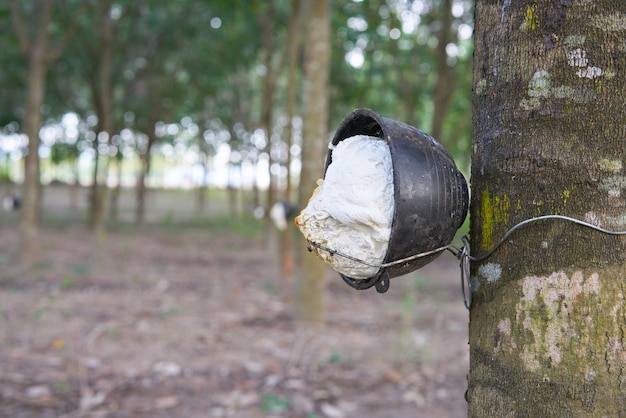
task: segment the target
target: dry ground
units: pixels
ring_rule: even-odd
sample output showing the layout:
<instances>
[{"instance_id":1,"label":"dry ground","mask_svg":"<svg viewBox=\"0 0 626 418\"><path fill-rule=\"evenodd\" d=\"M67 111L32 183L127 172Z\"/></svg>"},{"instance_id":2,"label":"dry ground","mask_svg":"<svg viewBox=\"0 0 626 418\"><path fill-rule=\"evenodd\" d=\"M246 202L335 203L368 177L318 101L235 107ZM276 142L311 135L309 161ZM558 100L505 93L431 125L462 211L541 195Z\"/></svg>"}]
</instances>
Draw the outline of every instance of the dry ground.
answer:
<instances>
[{"instance_id":1,"label":"dry ground","mask_svg":"<svg viewBox=\"0 0 626 418\"><path fill-rule=\"evenodd\" d=\"M322 330L299 328L293 320L295 281L280 275L274 243L260 233L248 238L212 223L176 228L171 226L121 227L98 237L76 224L47 225L41 232L40 258L34 267L27 269L17 265L16 218L5 214L0 221L0 417L356 417L466 417L464 395L468 362L467 313L462 303L457 260L448 253L414 274L392 280L388 294L352 290L329 270L327 292L327 323Z\"/></svg>"}]
</instances>

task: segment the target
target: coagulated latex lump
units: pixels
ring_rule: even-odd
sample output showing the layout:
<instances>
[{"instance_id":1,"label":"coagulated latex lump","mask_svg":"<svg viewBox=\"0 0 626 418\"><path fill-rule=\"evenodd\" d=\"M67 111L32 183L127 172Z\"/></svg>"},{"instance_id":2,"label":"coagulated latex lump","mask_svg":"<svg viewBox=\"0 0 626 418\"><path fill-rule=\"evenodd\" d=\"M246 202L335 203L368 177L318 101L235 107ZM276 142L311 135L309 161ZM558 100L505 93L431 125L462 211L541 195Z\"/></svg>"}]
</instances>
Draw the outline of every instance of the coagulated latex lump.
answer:
<instances>
[{"instance_id":1,"label":"coagulated latex lump","mask_svg":"<svg viewBox=\"0 0 626 418\"><path fill-rule=\"evenodd\" d=\"M373 264L381 264L386 254L390 236L394 207L393 172L390 152L387 143L381 138L362 135L358 135L341 140L332 150L332 161L326 171L325 178L317 181L318 185L305 208L296 218L296 224L307 240ZM375 275L378 269L317 248L313 246L312 250L324 261L332 266L336 271L354 279L366 279Z\"/></svg>"}]
</instances>

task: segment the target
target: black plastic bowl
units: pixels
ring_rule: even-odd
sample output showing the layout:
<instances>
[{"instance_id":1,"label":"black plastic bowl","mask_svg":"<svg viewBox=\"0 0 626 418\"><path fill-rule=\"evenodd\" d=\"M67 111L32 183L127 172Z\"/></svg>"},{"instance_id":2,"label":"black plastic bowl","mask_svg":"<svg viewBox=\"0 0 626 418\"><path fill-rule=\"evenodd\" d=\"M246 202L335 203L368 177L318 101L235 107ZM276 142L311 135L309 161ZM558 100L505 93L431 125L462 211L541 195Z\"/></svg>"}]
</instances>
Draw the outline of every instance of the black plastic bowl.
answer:
<instances>
[{"instance_id":1,"label":"black plastic bowl","mask_svg":"<svg viewBox=\"0 0 626 418\"><path fill-rule=\"evenodd\" d=\"M379 137L387 142L390 150L393 172L394 196L394 211L388 248L383 264L389 263L446 246L451 243L457 231L465 219L468 208L468 189L466 181L448 152L434 139L425 133L407 124L383 117L369 109L356 109L343 120L332 141L333 146L347 138L357 135L365 135ZM373 276L367 279L356 279L340 274L343 280L355 289L365 289L375 286L379 292L385 292L389 286L389 279L412 272L427 264L440 255L442 251L432 254L382 268ZM326 160L326 170L332 160L332 150L329 150Z\"/></svg>"}]
</instances>

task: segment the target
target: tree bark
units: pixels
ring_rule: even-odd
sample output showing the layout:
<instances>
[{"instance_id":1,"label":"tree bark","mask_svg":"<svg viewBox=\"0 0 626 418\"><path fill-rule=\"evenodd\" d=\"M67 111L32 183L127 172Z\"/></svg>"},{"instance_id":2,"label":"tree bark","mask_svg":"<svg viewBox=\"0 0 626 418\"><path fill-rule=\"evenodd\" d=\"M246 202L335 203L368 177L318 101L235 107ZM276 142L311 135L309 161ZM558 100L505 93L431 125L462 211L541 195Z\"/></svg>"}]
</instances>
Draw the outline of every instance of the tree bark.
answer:
<instances>
[{"instance_id":1,"label":"tree bark","mask_svg":"<svg viewBox=\"0 0 626 418\"><path fill-rule=\"evenodd\" d=\"M330 29L329 0L317 0L310 2L305 47L306 52L304 74L303 136L302 167L299 194L299 207L305 206L315 187L316 180L322 176L324 160L329 139L328 120L328 87L330 55ZM296 294L296 317L302 323L320 327L325 319L324 296L327 270L325 264L307 250L305 240L299 240L297 260L297 270L298 280Z\"/></svg>"},{"instance_id":2,"label":"tree bark","mask_svg":"<svg viewBox=\"0 0 626 418\"><path fill-rule=\"evenodd\" d=\"M473 99L473 135L471 225L472 255L480 255L493 247L506 231L520 221L541 215L566 215L614 230L626 230L625 124L626 58L625 50L626 4L621 0L522 2L478 0L476 6ZM468 395L469 417L626 417L626 337L625 240L560 220L547 220L525 226L513 234L491 257L471 265L473 303L470 313L470 367Z\"/></svg>"}]
</instances>

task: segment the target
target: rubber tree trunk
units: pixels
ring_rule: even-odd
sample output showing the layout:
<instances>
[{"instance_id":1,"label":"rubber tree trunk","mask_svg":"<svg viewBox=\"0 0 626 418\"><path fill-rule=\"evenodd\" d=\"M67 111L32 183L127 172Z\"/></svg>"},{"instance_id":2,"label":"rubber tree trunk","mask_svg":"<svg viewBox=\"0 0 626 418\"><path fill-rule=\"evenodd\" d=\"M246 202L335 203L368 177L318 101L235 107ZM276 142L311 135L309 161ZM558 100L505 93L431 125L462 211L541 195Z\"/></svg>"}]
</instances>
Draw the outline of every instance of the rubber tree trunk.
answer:
<instances>
[{"instance_id":1,"label":"rubber tree trunk","mask_svg":"<svg viewBox=\"0 0 626 418\"><path fill-rule=\"evenodd\" d=\"M148 123L147 142L145 152L140 155L140 170L137 178L136 189L135 223L138 225L143 225L146 217L146 196L148 189L146 182L150 173L151 165L151 154L153 146L157 142L157 137L154 131L154 126L156 122Z\"/></svg>"},{"instance_id":2,"label":"rubber tree trunk","mask_svg":"<svg viewBox=\"0 0 626 418\"><path fill-rule=\"evenodd\" d=\"M289 151L287 155L286 167L287 169L286 190L283 197L290 202L292 198L291 149L293 142L293 127L294 117L297 113L298 71L298 53L300 49L301 41L300 32L304 14L304 9L307 5L305 0L291 0L289 24L288 23L287 36L288 35L285 61L287 61L287 104L286 108L287 118L287 124L285 127L285 139Z\"/></svg>"},{"instance_id":3,"label":"rubber tree trunk","mask_svg":"<svg viewBox=\"0 0 626 418\"><path fill-rule=\"evenodd\" d=\"M24 132L28 138L27 154L24 163L24 177L21 216L21 261L28 264L34 260L37 252L39 221L39 211L41 195L39 149L40 142L39 133L42 122L41 108L44 102L47 65L49 64L48 53L49 35L48 26L52 18L52 12L54 5L52 1L44 1L41 5L38 20L38 28L34 37L29 39L16 2L12 2L12 14L16 31L28 63L26 114L24 120Z\"/></svg>"},{"instance_id":4,"label":"rubber tree trunk","mask_svg":"<svg viewBox=\"0 0 626 418\"><path fill-rule=\"evenodd\" d=\"M291 152L294 115L296 114L298 85L297 80L297 69L298 53L300 49L301 41L300 31L304 14L303 12L305 5L303 0L291 0L290 14L287 32L287 45L284 58L287 68L287 106L286 110L287 118L287 123L285 127L285 139L288 151L285 164L287 169L285 189L282 196L283 199L293 204L292 196L291 167ZM294 222L288 222L287 228L279 234L279 252L281 271L284 277L294 277L295 270L293 242L296 231Z\"/></svg>"},{"instance_id":5,"label":"rubber tree trunk","mask_svg":"<svg viewBox=\"0 0 626 418\"><path fill-rule=\"evenodd\" d=\"M96 107L98 119L99 135L106 137L105 145L109 145L114 131L113 110L113 73L112 69L113 63L113 46L114 41L113 22L110 16L111 0L104 0L99 3L101 16L100 21L100 30L102 42L99 59L99 75L97 85L98 92L96 96L99 101ZM107 182L109 169L109 153L100 153L100 138L96 146L96 161L93 180L89 221L89 226L98 233L104 232L107 219L107 201L109 197L109 190Z\"/></svg>"},{"instance_id":6,"label":"rubber tree trunk","mask_svg":"<svg viewBox=\"0 0 626 418\"><path fill-rule=\"evenodd\" d=\"M277 176L272 174L272 166L275 162L271 152L272 148L273 115L276 85L277 78L275 66L273 63L276 52L276 47L274 38L276 14L276 6L274 0L266 0L263 8L263 12L258 16L264 52L263 63L265 70L265 74L263 78L261 103L262 101L261 118L261 126L265 133L267 141L264 151L269 157L269 174L270 182L267 191L267 208L271 208L276 200L277 186ZM260 6L256 4L257 10Z\"/></svg>"},{"instance_id":7,"label":"rubber tree trunk","mask_svg":"<svg viewBox=\"0 0 626 418\"><path fill-rule=\"evenodd\" d=\"M626 107L624 103L626 88L626 5L622 0L518 2L476 1L474 80L473 84L474 136L472 166L471 239L473 256L486 252L517 222L541 215L559 214L577 218L614 230L626 230L626 145ZM626 240L559 220L549 220L527 225L513 234L490 258L471 264L473 303L470 313L470 369L468 395L469 417L626 417L626 291L624 255Z\"/></svg>"},{"instance_id":8,"label":"rubber tree trunk","mask_svg":"<svg viewBox=\"0 0 626 418\"><path fill-rule=\"evenodd\" d=\"M38 217L40 202L40 166L38 152L40 143L39 134L42 119L40 110L44 99L46 66L41 48L45 48L45 44L37 46L29 58L27 105L27 110L24 122L24 132L29 139L28 144L28 151L24 163L23 201L21 223L22 241L21 239L23 261L28 262L35 256L37 246L39 221Z\"/></svg>"},{"instance_id":9,"label":"rubber tree trunk","mask_svg":"<svg viewBox=\"0 0 626 418\"><path fill-rule=\"evenodd\" d=\"M442 0L441 5L438 11L441 26L437 34L437 38L438 42L434 52L435 56L435 65L437 77L433 91L433 107L432 126L430 134L444 144L447 142L443 135L444 122L447 115L451 97L454 91L455 69L448 62L448 57L446 48L449 43L456 39L453 35L453 29L452 0Z\"/></svg>"},{"instance_id":10,"label":"rubber tree trunk","mask_svg":"<svg viewBox=\"0 0 626 418\"><path fill-rule=\"evenodd\" d=\"M302 167L299 194L299 207L304 208L316 185L316 180L322 177L324 160L329 140L328 125L328 85L330 54L330 27L329 0L310 1L308 16L308 27L305 39L305 54L304 83ZM324 263L307 250L305 241L300 238L297 256L296 316L300 323L315 326L323 325L325 319L324 296L327 270Z\"/></svg>"}]
</instances>

